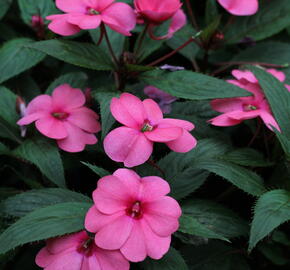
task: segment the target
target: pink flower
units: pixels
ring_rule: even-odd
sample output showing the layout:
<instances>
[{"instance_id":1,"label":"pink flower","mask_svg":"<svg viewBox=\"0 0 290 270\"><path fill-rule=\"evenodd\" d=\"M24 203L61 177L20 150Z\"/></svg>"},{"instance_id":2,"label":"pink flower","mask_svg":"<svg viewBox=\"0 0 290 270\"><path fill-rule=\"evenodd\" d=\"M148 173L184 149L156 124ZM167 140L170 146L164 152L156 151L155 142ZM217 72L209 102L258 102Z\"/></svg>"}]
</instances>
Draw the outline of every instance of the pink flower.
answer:
<instances>
[{"instance_id":1,"label":"pink flower","mask_svg":"<svg viewBox=\"0 0 290 270\"><path fill-rule=\"evenodd\" d=\"M129 263L119 251L115 250L105 250L100 248L95 245L94 240L90 238L84 230L80 232L65 236L48 240L46 246L40 250L36 257L36 264L46 270L129 270Z\"/></svg>"},{"instance_id":2,"label":"pink flower","mask_svg":"<svg viewBox=\"0 0 290 270\"><path fill-rule=\"evenodd\" d=\"M85 101L85 96L81 90L72 88L67 83L59 86L53 91L52 96L46 95L41 95L35 98L28 104L25 116L16 123L19 125L27 125L35 121L36 128L44 135L52 139L56 139L59 147L65 151L70 152L79 152L83 150L86 144L94 144L98 141L93 133L100 131L100 125L98 121L98 115L90 109L84 107Z\"/></svg>"},{"instance_id":3,"label":"pink flower","mask_svg":"<svg viewBox=\"0 0 290 270\"><path fill-rule=\"evenodd\" d=\"M218 0L219 4L223 6L228 12L234 15L241 16L253 15L254 14L258 11L258 0Z\"/></svg>"},{"instance_id":4,"label":"pink flower","mask_svg":"<svg viewBox=\"0 0 290 270\"><path fill-rule=\"evenodd\" d=\"M121 253L130 261L135 262L143 261L148 256L154 259L159 259L169 250L171 239L171 234L175 232L179 226L178 218L181 216L181 210L176 200L165 195L170 192L170 188L167 182L159 177L151 176L142 178L133 171L126 169L119 169L112 175L101 178L98 182L98 187L93 193L94 205L88 212L85 219L85 226L88 231L95 233L95 242L99 247L110 250L120 249Z\"/></svg>"},{"instance_id":5,"label":"pink flower","mask_svg":"<svg viewBox=\"0 0 290 270\"><path fill-rule=\"evenodd\" d=\"M248 71L234 70L233 69L232 74L237 80L229 80L228 82L236 85L252 93L254 96L246 97L242 97L222 99L217 99L212 101L211 104L212 108L217 111L222 113L224 113L208 121L212 124L218 126L231 126L236 125L240 123L245 120L260 117L264 122L269 129L272 130L272 126L279 130L279 126L274 118L269 105L259 84L258 81L252 72ZM285 80L285 76L283 72L278 71L274 69L270 69L266 70L282 82ZM290 89L290 86L284 85L289 89Z\"/></svg>"},{"instance_id":6,"label":"pink flower","mask_svg":"<svg viewBox=\"0 0 290 270\"><path fill-rule=\"evenodd\" d=\"M172 37L174 33L182 28L186 23L186 17L184 13L181 8L181 4L180 0L134 0L134 3L138 17L138 21L141 23L145 22L145 23L149 24L149 33L151 38L156 40L163 39L167 39ZM154 27L168 20L172 20L171 21L167 34L161 37L156 37L153 33Z\"/></svg>"},{"instance_id":7,"label":"pink flower","mask_svg":"<svg viewBox=\"0 0 290 270\"><path fill-rule=\"evenodd\" d=\"M115 3L114 0L56 0L56 6L61 10L65 12L65 14L50 15L45 19L52 20L48 27L52 31L58 34L65 36L76 34L82 29L93 29L98 28L102 22L113 30L127 36L131 36L130 31L136 26L136 16L133 9L128 5L124 3Z\"/></svg>"},{"instance_id":8,"label":"pink flower","mask_svg":"<svg viewBox=\"0 0 290 270\"><path fill-rule=\"evenodd\" d=\"M169 113L170 113L171 109L171 103L172 103L178 99L174 97L167 93L166 93L159 89L153 86L148 86L144 88L144 93L150 98L157 102L159 106L164 114Z\"/></svg>"},{"instance_id":9,"label":"pink flower","mask_svg":"<svg viewBox=\"0 0 290 270\"><path fill-rule=\"evenodd\" d=\"M163 118L162 112L156 102L151 99L147 99L142 102L138 97L128 93L124 93L118 98L113 98L111 102L111 112L116 120L124 125L111 131L106 137L104 141L104 148L107 155L113 160L119 162L124 162L125 166L130 167L136 166L142 164L147 161L152 153L154 142L164 142L172 151L186 153L196 146L196 139L188 132L195 128L193 124L187 121L177 119Z\"/></svg>"}]
</instances>

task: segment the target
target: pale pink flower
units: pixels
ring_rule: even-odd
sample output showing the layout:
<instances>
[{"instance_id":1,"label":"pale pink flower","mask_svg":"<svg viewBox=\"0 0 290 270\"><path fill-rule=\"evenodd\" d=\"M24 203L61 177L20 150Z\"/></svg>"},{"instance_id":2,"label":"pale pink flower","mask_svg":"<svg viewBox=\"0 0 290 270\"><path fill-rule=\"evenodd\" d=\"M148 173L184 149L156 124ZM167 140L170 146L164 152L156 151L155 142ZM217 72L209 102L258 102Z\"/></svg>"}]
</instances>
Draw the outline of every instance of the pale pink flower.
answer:
<instances>
[{"instance_id":1,"label":"pale pink flower","mask_svg":"<svg viewBox=\"0 0 290 270\"><path fill-rule=\"evenodd\" d=\"M258 11L258 0L217 0L221 6L222 6L230 13L234 15L241 16L253 15L254 14Z\"/></svg>"},{"instance_id":2,"label":"pale pink flower","mask_svg":"<svg viewBox=\"0 0 290 270\"><path fill-rule=\"evenodd\" d=\"M53 91L52 96L46 95L41 95L33 99L28 105L26 111L25 116L16 123L19 125L27 125L35 121L35 125L39 132L48 137L57 140L58 146L65 151L70 152L79 152L83 150L86 144L93 144L97 143L97 138L93 133L100 131L100 125L98 121L98 115L90 109L84 107L85 101L85 95L81 90L72 88L67 84L64 84L59 86Z\"/></svg>"},{"instance_id":3,"label":"pale pink flower","mask_svg":"<svg viewBox=\"0 0 290 270\"><path fill-rule=\"evenodd\" d=\"M171 109L171 103L172 103L178 99L165 92L153 86L148 86L144 88L144 93L150 98L157 102L159 106L164 114L170 113Z\"/></svg>"},{"instance_id":4,"label":"pale pink flower","mask_svg":"<svg viewBox=\"0 0 290 270\"><path fill-rule=\"evenodd\" d=\"M134 11L128 4L122 3L115 3L115 0L56 0L56 6L61 10L65 12L65 14L59 14L46 17L47 20L52 20L48 27L52 31L58 34L65 36L76 34L82 29L86 30L89 29L94 29L98 27L103 23L115 31L127 36L131 35L130 31L136 26L136 16Z\"/></svg>"},{"instance_id":5,"label":"pale pink flower","mask_svg":"<svg viewBox=\"0 0 290 270\"><path fill-rule=\"evenodd\" d=\"M159 259L169 250L171 239L171 234L175 232L179 226L178 218L181 216L181 209L177 201L166 195L170 192L170 188L167 182L161 178L156 176L152 176L141 178L133 170L123 169L119 169L112 175L101 178L98 182L97 188L93 193L94 205L88 212L85 219L85 228L89 231L95 233L95 242L99 247L110 250L119 249L124 256L130 261L135 262L143 261L148 256L154 259Z\"/></svg>"},{"instance_id":6,"label":"pale pink flower","mask_svg":"<svg viewBox=\"0 0 290 270\"><path fill-rule=\"evenodd\" d=\"M260 117L269 129L272 130L272 126L279 130L280 129L276 121L273 116L271 109L267 100L259 84L257 79L251 71L232 70L232 74L237 80L228 80L228 82L238 86L244 89L253 94L253 96L247 97L243 97L220 99L213 100L211 103L212 108L216 111L224 113L208 121L213 125L220 126L231 126L236 125L240 123L245 120ZM274 69L270 69L266 70L282 82L285 80L285 75L284 73ZM290 86L284 85L289 89L290 89Z\"/></svg>"},{"instance_id":7,"label":"pale pink flower","mask_svg":"<svg viewBox=\"0 0 290 270\"><path fill-rule=\"evenodd\" d=\"M118 98L113 98L111 102L111 112L116 120L125 126L120 127L115 129L108 134L104 141L104 148L107 155L113 160L119 162L124 162L125 166L130 167L136 166L142 164L147 161L152 153L154 142L165 142L172 151L184 153L189 151L196 146L196 139L189 133L195 126L188 121L168 118L164 119L162 112L157 103L151 99L146 99L142 102L138 97L128 93L124 93Z\"/></svg>"},{"instance_id":8,"label":"pale pink flower","mask_svg":"<svg viewBox=\"0 0 290 270\"><path fill-rule=\"evenodd\" d=\"M94 240L89 237L85 231L82 231L77 233L47 240L47 245L39 251L36 257L36 264L46 270L129 270L130 264L118 250L105 250L100 248L95 245Z\"/></svg>"},{"instance_id":9,"label":"pale pink flower","mask_svg":"<svg viewBox=\"0 0 290 270\"><path fill-rule=\"evenodd\" d=\"M164 39L168 39L172 37L174 33L182 28L186 23L186 17L184 13L181 8L181 4L180 0L134 0L134 3L138 17L138 23L143 23L144 22L149 25L149 31L150 37L156 40ZM168 20L171 20L167 35L165 35L160 37L156 37L153 32L155 27L156 26Z\"/></svg>"}]
</instances>

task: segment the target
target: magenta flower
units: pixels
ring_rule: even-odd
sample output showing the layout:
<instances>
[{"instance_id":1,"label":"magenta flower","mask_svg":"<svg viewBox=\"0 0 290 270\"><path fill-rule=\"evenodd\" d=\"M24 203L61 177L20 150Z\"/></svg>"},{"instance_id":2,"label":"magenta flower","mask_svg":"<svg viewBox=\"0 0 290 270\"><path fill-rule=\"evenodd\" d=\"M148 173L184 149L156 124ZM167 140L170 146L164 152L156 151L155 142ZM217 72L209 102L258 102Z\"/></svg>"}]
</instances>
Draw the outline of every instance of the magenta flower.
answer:
<instances>
[{"instance_id":1,"label":"magenta flower","mask_svg":"<svg viewBox=\"0 0 290 270\"><path fill-rule=\"evenodd\" d=\"M36 257L36 264L46 270L129 270L130 264L118 250L105 250L100 248L95 245L94 240L90 238L84 230L80 232L65 236L48 240L46 246L40 250Z\"/></svg>"},{"instance_id":2,"label":"magenta flower","mask_svg":"<svg viewBox=\"0 0 290 270\"><path fill-rule=\"evenodd\" d=\"M180 0L134 0L134 3L138 17L138 22L142 23L144 22L149 25L149 31L150 37L157 40L162 39L167 39L172 37L174 33L182 28L186 23L186 17L184 13L181 8L181 4ZM168 20L171 20L167 35L165 35L160 37L156 37L153 33L154 27Z\"/></svg>"},{"instance_id":3,"label":"magenta flower","mask_svg":"<svg viewBox=\"0 0 290 270\"><path fill-rule=\"evenodd\" d=\"M208 121L213 125L220 126L231 126L236 125L240 123L245 120L260 117L269 129L272 130L272 126L279 130L280 130L279 126L274 118L269 105L259 84L258 81L252 72L248 71L234 70L233 69L232 74L237 80L229 80L228 82L236 85L252 93L254 96L247 97L243 97L220 99L213 100L211 103L212 108L216 111L224 113ZM283 72L278 71L274 69L270 69L266 70L282 82L285 80L285 76ZM290 86L284 85L289 89Z\"/></svg>"},{"instance_id":4,"label":"magenta flower","mask_svg":"<svg viewBox=\"0 0 290 270\"><path fill-rule=\"evenodd\" d=\"M116 120L124 125L111 131L106 137L104 141L104 148L107 155L113 160L119 162L124 162L125 166L130 167L136 166L142 164L147 161L152 153L154 142L164 142L172 151L186 153L196 146L196 139L188 132L195 128L193 124L187 121L176 119L164 118L161 110L156 102L151 99L147 99L142 102L138 97L128 93L124 93L118 98L113 98L111 102L111 112Z\"/></svg>"},{"instance_id":5,"label":"magenta flower","mask_svg":"<svg viewBox=\"0 0 290 270\"><path fill-rule=\"evenodd\" d=\"M178 99L165 92L153 86L148 86L144 88L144 93L150 98L157 102L159 106L164 114L170 113L171 109L171 103L172 103Z\"/></svg>"},{"instance_id":6,"label":"magenta flower","mask_svg":"<svg viewBox=\"0 0 290 270\"><path fill-rule=\"evenodd\" d=\"M112 175L101 178L98 182L97 189L93 192L94 206L90 208L85 219L85 228L89 231L95 233L95 242L99 247L110 250L120 249L121 253L130 261L135 262L143 261L148 256L154 259L159 259L169 250L171 239L171 234L175 232L179 226L178 218L181 216L181 210L176 200L165 195L170 192L170 188L167 182L159 177L155 176L151 176L142 178L133 171L128 169L119 169Z\"/></svg>"},{"instance_id":7,"label":"magenta flower","mask_svg":"<svg viewBox=\"0 0 290 270\"><path fill-rule=\"evenodd\" d=\"M63 150L69 152L79 152L83 150L86 144L94 144L97 142L97 138L93 133L100 131L100 125L98 121L98 115L90 109L84 107L85 101L85 96L81 90L72 88L67 83L59 86L53 91L52 96L46 95L41 95L33 99L28 105L26 111L25 116L16 123L19 125L27 125L35 121L36 128L44 135L52 139L56 139L59 147Z\"/></svg>"},{"instance_id":8,"label":"magenta flower","mask_svg":"<svg viewBox=\"0 0 290 270\"><path fill-rule=\"evenodd\" d=\"M47 20L52 20L48 27L52 31L58 34L65 36L73 35L77 33L82 29L86 30L89 29L94 29L98 27L103 23L115 31L127 36L131 36L130 31L136 26L136 16L134 10L128 5L124 3L117 3L113 0L56 0L56 6L61 10L65 12L65 14L59 14L46 17Z\"/></svg>"},{"instance_id":9,"label":"magenta flower","mask_svg":"<svg viewBox=\"0 0 290 270\"><path fill-rule=\"evenodd\" d=\"M234 15L241 16L253 15L254 14L258 11L258 0L217 0L221 6L222 6L230 13Z\"/></svg>"}]
</instances>

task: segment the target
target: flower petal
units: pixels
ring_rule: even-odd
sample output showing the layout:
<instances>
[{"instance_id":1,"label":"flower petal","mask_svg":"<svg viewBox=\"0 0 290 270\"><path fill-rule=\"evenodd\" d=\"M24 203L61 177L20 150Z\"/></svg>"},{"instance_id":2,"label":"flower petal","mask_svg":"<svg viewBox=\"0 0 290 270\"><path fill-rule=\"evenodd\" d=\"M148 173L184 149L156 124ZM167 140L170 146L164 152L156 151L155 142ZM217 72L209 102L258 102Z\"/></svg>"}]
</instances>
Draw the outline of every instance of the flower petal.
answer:
<instances>
[{"instance_id":1,"label":"flower petal","mask_svg":"<svg viewBox=\"0 0 290 270\"><path fill-rule=\"evenodd\" d=\"M66 138L69 134L63 121L57 119L50 115L47 116L39 119L35 122L35 124L37 129L44 135L50 138L55 139L62 139Z\"/></svg>"},{"instance_id":2,"label":"flower petal","mask_svg":"<svg viewBox=\"0 0 290 270\"><path fill-rule=\"evenodd\" d=\"M141 164L148 160L153 150L153 143L148 140L142 133L133 129L125 127L122 127L115 129L108 134L104 140L104 148L107 155L113 160L119 162L124 162L125 166L129 167L133 167Z\"/></svg>"},{"instance_id":3,"label":"flower petal","mask_svg":"<svg viewBox=\"0 0 290 270\"><path fill-rule=\"evenodd\" d=\"M141 179L142 187L142 199L141 197L142 202L148 202L157 200L166 195L170 192L170 187L168 183L168 182L161 178L156 176L147 176L149 177L144 177Z\"/></svg>"},{"instance_id":4,"label":"flower petal","mask_svg":"<svg viewBox=\"0 0 290 270\"><path fill-rule=\"evenodd\" d=\"M147 117L147 121L148 119L152 125L155 125L159 123L163 118L163 114L160 108L156 102L154 100L150 99L145 99L143 102Z\"/></svg>"},{"instance_id":5,"label":"flower petal","mask_svg":"<svg viewBox=\"0 0 290 270\"><path fill-rule=\"evenodd\" d=\"M71 16L68 14L57 14L59 15L55 15L47 16L46 19L49 20L53 20L49 23L48 27L51 31L60 35L65 36L69 36L73 35L77 33L81 30L77 25L72 24L68 22L68 18Z\"/></svg>"},{"instance_id":6,"label":"flower petal","mask_svg":"<svg viewBox=\"0 0 290 270\"><path fill-rule=\"evenodd\" d=\"M165 118L160 122L158 126L161 127L168 127L170 126L175 127L179 127L185 129L189 131L193 130L195 126L194 125L194 124L188 121L184 120L168 118Z\"/></svg>"},{"instance_id":7,"label":"flower petal","mask_svg":"<svg viewBox=\"0 0 290 270\"><path fill-rule=\"evenodd\" d=\"M172 18L169 29L168 34L167 33L166 38L170 38L173 37L174 33L181 29L186 23L186 16L182 9L179 9L174 15Z\"/></svg>"},{"instance_id":8,"label":"flower petal","mask_svg":"<svg viewBox=\"0 0 290 270\"><path fill-rule=\"evenodd\" d=\"M224 99L216 99L211 101L211 106L215 111L224 113L225 112L230 112L235 110L239 110L242 111L243 109L243 100L239 98L228 98Z\"/></svg>"},{"instance_id":9,"label":"flower petal","mask_svg":"<svg viewBox=\"0 0 290 270\"><path fill-rule=\"evenodd\" d=\"M145 220L142 220L141 222L144 235L147 249L147 252L148 256L154 259L160 259L164 256L163 255L167 253L170 247L171 237L172 236L164 237L160 237L154 233L150 227Z\"/></svg>"},{"instance_id":10,"label":"flower petal","mask_svg":"<svg viewBox=\"0 0 290 270\"><path fill-rule=\"evenodd\" d=\"M93 205L89 210L86 215L85 220L85 228L90 232L91 232L95 233L108 224L112 223L115 220L122 215L122 213L118 213L113 215L106 215L102 213Z\"/></svg>"},{"instance_id":11,"label":"flower petal","mask_svg":"<svg viewBox=\"0 0 290 270\"><path fill-rule=\"evenodd\" d=\"M48 95L42 95L35 97L28 105L26 109L26 115L39 112L50 112L52 107L52 98Z\"/></svg>"},{"instance_id":12,"label":"flower petal","mask_svg":"<svg viewBox=\"0 0 290 270\"><path fill-rule=\"evenodd\" d=\"M148 139L149 140L155 142L167 142L172 141L180 137L183 133L183 129L179 127L161 128L158 127L152 131L150 131L144 132L144 134Z\"/></svg>"},{"instance_id":13,"label":"flower petal","mask_svg":"<svg viewBox=\"0 0 290 270\"><path fill-rule=\"evenodd\" d=\"M129 127L139 129L141 125L142 125L144 121L146 116L144 106L141 100L137 97L131 94L127 93L123 93L120 97L119 99L115 98L112 99L111 106L110 106L112 114L117 121Z\"/></svg>"},{"instance_id":14,"label":"flower petal","mask_svg":"<svg viewBox=\"0 0 290 270\"><path fill-rule=\"evenodd\" d=\"M196 140L187 130L183 129L183 134L175 140L171 141L166 143L169 148L174 151L177 152L183 153L188 152L194 148L196 146L197 142Z\"/></svg>"},{"instance_id":15,"label":"flower petal","mask_svg":"<svg viewBox=\"0 0 290 270\"><path fill-rule=\"evenodd\" d=\"M233 119L228 116L229 113L226 113L222 114L207 121L212 124L212 125L225 127L226 126L233 126L241 123L241 121L239 120Z\"/></svg>"},{"instance_id":16,"label":"flower petal","mask_svg":"<svg viewBox=\"0 0 290 270\"><path fill-rule=\"evenodd\" d=\"M143 261L146 257L147 254L146 245L143 232L141 225L139 221L134 221L134 224L132 230L128 239L125 243L121 248L120 250L122 253L126 258L127 259L132 262L139 262Z\"/></svg>"},{"instance_id":17,"label":"flower petal","mask_svg":"<svg viewBox=\"0 0 290 270\"><path fill-rule=\"evenodd\" d=\"M272 126L273 127L279 131L281 131L279 126L277 122L271 113L270 113L266 111L261 111L260 113L260 117L261 117L263 121L269 129L273 131L273 130Z\"/></svg>"},{"instance_id":18,"label":"flower petal","mask_svg":"<svg viewBox=\"0 0 290 270\"><path fill-rule=\"evenodd\" d=\"M112 250L120 249L122 246L127 240L132 230L134 220L130 217L126 215L122 215L116 219L100 229L96 234L95 237L95 241L96 245L100 247L105 249Z\"/></svg>"},{"instance_id":19,"label":"flower petal","mask_svg":"<svg viewBox=\"0 0 290 270\"><path fill-rule=\"evenodd\" d=\"M43 118L49 116L47 113L43 112L39 112L35 113L29 114L21 118L17 123L17 124L22 126L23 125L27 125L41 118Z\"/></svg>"},{"instance_id":20,"label":"flower petal","mask_svg":"<svg viewBox=\"0 0 290 270\"><path fill-rule=\"evenodd\" d=\"M83 92L79 89L70 87L71 86L67 84L63 84L54 89L53 93L52 94L53 105L55 110L67 110L77 108L83 106L85 103L85 96Z\"/></svg>"},{"instance_id":21,"label":"flower petal","mask_svg":"<svg viewBox=\"0 0 290 270\"><path fill-rule=\"evenodd\" d=\"M93 145L97 143L97 139L95 135L84 131L78 127L75 126L67 122L64 122L64 125L68 133L68 135L66 138L58 140L57 142L59 147L63 150L69 152L79 152L83 151L86 145Z\"/></svg>"},{"instance_id":22,"label":"flower petal","mask_svg":"<svg viewBox=\"0 0 290 270\"><path fill-rule=\"evenodd\" d=\"M128 5L124 3L114 3L111 5L102 12L102 21L107 25L113 30L122 34L126 36L131 36L131 35L130 31L135 28L136 22L136 15L133 9Z\"/></svg>"},{"instance_id":23,"label":"flower petal","mask_svg":"<svg viewBox=\"0 0 290 270\"><path fill-rule=\"evenodd\" d=\"M234 15L241 16L253 15L254 14L258 11L258 0L218 0L219 4L220 4L230 13Z\"/></svg>"},{"instance_id":24,"label":"flower petal","mask_svg":"<svg viewBox=\"0 0 290 270\"><path fill-rule=\"evenodd\" d=\"M146 214L144 214L144 218L150 226L153 231L160 236L163 237L169 236L177 230L179 226L178 218L181 216L181 209L178 203L172 198L167 196L162 199L144 204L144 208L146 209Z\"/></svg>"},{"instance_id":25,"label":"flower petal","mask_svg":"<svg viewBox=\"0 0 290 270\"><path fill-rule=\"evenodd\" d=\"M92 133L96 133L100 131L101 130L100 123L96 120L99 118L97 114L93 111L92 110L85 107L81 107L81 108L74 109L74 110L70 112L69 116L66 120L71 123L80 128L88 132Z\"/></svg>"},{"instance_id":26,"label":"flower petal","mask_svg":"<svg viewBox=\"0 0 290 270\"><path fill-rule=\"evenodd\" d=\"M57 8L65 12L69 13L73 12L74 13L78 12L81 13L86 13L87 9L87 7L83 0L56 0L56 4Z\"/></svg>"}]
</instances>

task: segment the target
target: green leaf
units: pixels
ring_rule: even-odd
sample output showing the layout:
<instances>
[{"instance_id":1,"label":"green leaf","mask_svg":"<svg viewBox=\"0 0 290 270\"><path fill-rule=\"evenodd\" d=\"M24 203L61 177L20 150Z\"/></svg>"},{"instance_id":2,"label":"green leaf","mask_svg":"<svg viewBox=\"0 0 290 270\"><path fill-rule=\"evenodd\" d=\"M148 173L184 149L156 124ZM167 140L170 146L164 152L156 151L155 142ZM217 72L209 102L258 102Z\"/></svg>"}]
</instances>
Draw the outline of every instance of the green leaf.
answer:
<instances>
[{"instance_id":1,"label":"green leaf","mask_svg":"<svg viewBox=\"0 0 290 270\"><path fill-rule=\"evenodd\" d=\"M92 92L92 97L96 99L99 102L100 106L101 119L102 129L102 141L106 135L109 131L112 126L115 122L115 120L112 115L110 109L110 104L113 97L119 97L119 93L115 92L104 92L96 90Z\"/></svg>"},{"instance_id":2,"label":"green leaf","mask_svg":"<svg viewBox=\"0 0 290 270\"><path fill-rule=\"evenodd\" d=\"M8 89L2 86L0 86L0 137L2 137L14 140L16 142L21 143L21 139L19 135L20 133L19 128L16 123L19 118L19 117L16 111L16 95Z\"/></svg>"},{"instance_id":3,"label":"green leaf","mask_svg":"<svg viewBox=\"0 0 290 270\"><path fill-rule=\"evenodd\" d=\"M221 205L211 201L198 199L190 199L185 202L182 206L182 210L183 214L188 215L193 218L198 222L212 231L218 235L222 236L228 239L247 235L249 232L249 227L246 221L240 218L236 213L229 209Z\"/></svg>"},{"instance_id":4,"label":"green leaf","mask_svg":"<svg viewBox=\"0 0 290 270\"><path fill-rule=\"evenodd\" d=\"M180 225L178 231L184 233L201 237L213 239L217 239L226 241L230 241L228 239L217 233L212 230L206 226L202 224L195 218L189 215L185 214L184 214L180 217L179 221Z\"/></svg>"},{"instance_id":5,"label":"green leaf","mask_svg":"<svg viewBox=\"0 0 290 270\"><path fill-rule=\"evenodd\" d=\"M290 94L284 84L282 83L272 75L262 69L253 66L249 66L249 68L254 74L257 78L262 88L271 107L271 109L276 119L281 130L283 135L290 139L290 127L288 119L290 119ZM275 89L275 91L272 90Z\"/></svg>"},{"instance_id":6,"label":"green leaf","mask_svg":"<svg viewBox=\"0 0 290 270\"><path fill-rule=\"evenodd\" d=\"M274 1L264 1L260 3L259 10L255 15L246 17L236 17L234 22L228 29L226 33L226 39L228 43L235 43L242 40L243 38L248 37L252 38L257 41L264 39L278 33L285 28L290 24L290 16L289 18L290 9L289 0L276 0Z\"/></svg>"},{"instance_id":7,"label":"green leaf","mask_svg":"<svg viewBox=\"0 0 290 270\"><path fill-rule=\"evenodd\" d=\"M220 159L244 166L257 167L265 167L273 165L274 164L270 162L266 160L265 160L264 156L259 152L253 149L249 148L243 148L241 149L236 149L232 151L220 156Z\"/></svg>"},{"instance_id":8,"label":"green leaf","mask_svg":"<svg viewBox=\"0 0 290 270\"><path fill-rule=\"evenodd\" d=\"M182 45L189 40L190 37L195 36L196 32L189 23L187 25L173 35L173 37L167 40L166 43L168 46L174 50L181 46ZM198 45L193 42L178 52L185 57L190 61L192 61L196 56L199 51L199 49Z\"/></svg>"},{"instance_id":9,"label":"green leaf","mask_svg":"<svg viewBox=\"0 0 290 270\"><path fill-rule=\"evenodd\" d=\"M50 40L38 42L25 46L39 51L56 58L60 60L74 65L86 68L96 70L112 70L113 68L109 58L106 55L98 46L92 44L80 42L65 40Z\"/></svg>"},{"instance_id":10,"label":"green leaf","mask_svg":"<svg viewBox=\"0 0 290 270\"><path fill-rule=\"evenodd\" d=\"M17 75L26 70L30 69L44 59L45 55L43 53L32 50L28 48L29 44L33 43L33 40L26 38L20 38L9 41L4 44L0 50L0 83L1 83Z\"/></svg>"},{"instance_id":11,"label":"green leaf","mask_svg":"<svg viewBox=\"0 0 290 270\"><path fill-rule=\"evenodd\" d=\"M246 258L240 254L244 251L242 250L233 248L219 241L209 241L209 243L205 245L200 245L195 247L191 245L183 251L182 255L183 254L190 267L191 270L249 270L251 269L247 263Z\"/></svg>"},{"instance_id":12,"label":"green leaf","mask_svg":"<svg viewBox=\"0 0 290 270\"><path fill-rule=\"evenodd\" d=\"M215 18L218 16L218 11L217 4L216 0L207 0L206 3L206 11L205 20L207 25L209 25L214 19Z\"/></svg>"},{"instance_id":13,"label":"green leaf","mask_svg":"<svg viewBox=\"0 0 290 270\"><path fill-rule=\"evenodd\" d=\"M219 26L221 21L221 16L219 15L215 18L214 18L212 22L202 31L200 36L203 41L205 42L209 42L213 35L215 33Z\"/></svg>"},{"instance_id":14,"label":"green leaf","mask_svg":"<svg viewBox=\"0 0 290 270\"><path fill-rule=\"evenodd\" d=\"M0 142L0 155L5 154L9 152L9 150L4 144Z\"/></svg>"},{"instance_id":15,"label":"green leaf","mask_svg":"<svg viewBox=\"0 0 290 270\"><path fill-rule=\"evenodd\" d=\"M188 266L186 264L184 260L178 251L171 247L168 253L167 253L159 260L153 260L148 258L140 264L142 269L147 270L188 270Z\"/></svg>"},{"instance_id":16,"label":"green leaf","mask_svg":"<svg viewBox=\"0 0 290 270\"><path fill-rule=\"evenodd\" d=\"M234 164L225 161L221 161L217 159L211 159L207 160L195 161L193 166L196 168L203 169L216 174L224 178L240 189L254 196L259 196L266 192L266 188L264 186L262 178L255 173L249 170Z\"/></svg>"},{"instance_id":17,"label":"green leaf","mask_svg":"<svg viewBox=\"0 0 290 270\"><path fill-rule=\"evenodd\" d=\"M281 65L286 65L290 63L290 44L282 42L276 41L265 41L267 42L262 42L241 51L240 53L236 54L234 58L232 58L231 62L237 62L241 61L248 62L258 62L274 64Z\"/></svg>"},{"instance_id":18,"label":"green leaf","mask_svg":"<svg viewBox=\"0 0 290 270\"><path fill-rule=\"evenodd\" d=\"M60 12L56 9L54 2L51 0L18 0L18 4L21 12L21 16L24 22L30 26L31 26L32 22L32 16L37 15L41 16L45 20L46 16L58 13Z\"/></svg>"},{"instance_id":19,"label":"green leaf","mask_svg":"<svg viewBox=\"0 0 290 270\"><path fill-rule=\"evenodd\" d=\"M81 163L89 168L95 173L101 177L103 177L111 174L109 173L111 172L109 172L106 170L102 168L95 165L89 164L91 163L82 162Z\"/></svg>"},{"instance_id":20,"label":"green leaf","mask_svg":"<svg viewBox=\"0 0 290 270\"><path fill-rule=\"evenodd\" d=\"M84 218L91 204L89 203L72 202L70 203L62 203L38 209L21 218L7 229L0 235L0 240L1 244L0 249L0 255L16 247L30 242L42 240L78 231L84 229Z\"/></svg>"},{"instance_id":21,"label":"green leaf","mask_svg":"<svg viewBox=\"0 0 290 270\"><path fill-rule=\"evenodd\" d=\"M1 4L0 15L0 19L2 19L8 10L13 0L1 0Z\"/></svg>"},{"instance_id":22,"label":"green leaf","mask_svg":"<svg viewBox=\"0 0 290 270\"><path fill-rule=\"evenodd\" d=\"M217 79L209 76L194 72L188 71L166 72L158 70L143 73L140 79L149 85L152 85L172 95L180 98L184 98L194 100L202 100L218 98L240 97L250 95L246 91L232 84L228 83L223 80Z\"/></svg>"},{"instance_id":23,"label":"green leaf","mask_svg":"<svg viewBox=\"0 0 290 270\"><path fill-rule=\"evenodd\" d=\"M86 86L88 78L87 74L83 72L70 72L72 73L67 73L59 77L51 83L46 91L46 94L51 94L55 88L62 84L68 84L72 87L74 88L78 88L82 89Z\"/></svg>"},{"instance_id":24,"label":"green leaf","mask_svg":"<svg viewBox=\"0 0 290 270\"><path fill-rule=\"evenodd\" d=\"M45 139L41 138L34 138L30 140L27 140L23 143L17 148L13 151L13 155L17 157L21 158L30 162L37 166L44 175L59 187L65 187L64 171L61 158L56 145Z\"/></svg>"},{"instance_id":25,"label":"green leaf","mask_svg":"<svg viewBox=\"0 0 290 270\"><path fill-rule=\"evenodd\" d=\"M255 247L257 243L270 233L276 228L283 223L290 220L290 192L283 190L274 190L266 193L259 198L256 205L254 209L254 216L251 228L249 244L249 252Z\"/></svg>"},{"instance_id":26,"label":"green leaf","mask_svg":"<svg viewBox=\"0 0 290 270\"><path fill-rule=\"evenodd\" d=\"M118 58L119 57L120 57L124 49L125 40L125 36L115 31L108 27L106 27L107 33L114 52ZM90 30L89 32L94 43L98 43L100 36L100 28L98 28L96 29ZM109 57L110 56L110 52L107 45L103 37L103 39L100 45L99 46L108 56Z\"/></svg>"},{"instance_id":27,"label":"green leaf","mask_svg":"<svg viewBox=\"0 0 290 270\"><path fill-rule=\"evenodd\" d=\"M178 153L172 152L166 156L158 162L158 166L165 172L165 178L169 183L171 187L171 191L170 196L171 196L177 199L180 199L185 197L199 188L206 180L209 174L208 172L199 168L195 167L193 169L192 165L196 160L205 159L211 158L224 153L229 150L228 146L222 142L214 139L202 139L204 140L199 140L197 146L191 151L187 153Z\"/></svg>"},{"instance_id":28,"label":"green leaf","mask_svg":"<svg viewBox=\"0 0 290 270\"><path fill-rule=\"evenodd\" d=\"M57 203L75 202L92 203L92 200L88 197L80 193L74 192L66 189L56 188L46 188L44 189L32 190L18 194L5 200L0 203L0 213L4 215L19 217L25 216L27 214L39 208L46 207L50 205L59 204Z\"/></svg>"}]
</instances>

